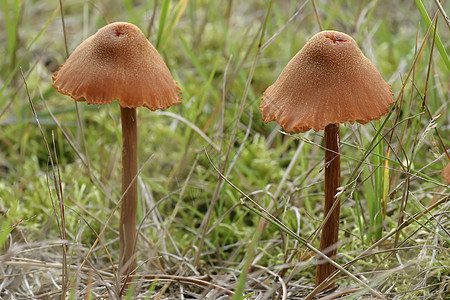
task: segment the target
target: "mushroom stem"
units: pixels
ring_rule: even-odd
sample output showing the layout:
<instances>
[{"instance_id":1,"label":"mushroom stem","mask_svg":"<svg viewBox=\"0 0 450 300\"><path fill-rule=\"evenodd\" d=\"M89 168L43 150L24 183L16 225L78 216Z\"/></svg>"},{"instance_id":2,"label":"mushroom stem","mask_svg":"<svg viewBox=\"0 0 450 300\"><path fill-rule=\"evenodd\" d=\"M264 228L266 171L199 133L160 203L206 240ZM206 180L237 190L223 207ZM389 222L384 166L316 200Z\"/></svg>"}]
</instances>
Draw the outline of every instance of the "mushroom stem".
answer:
<instances>
[{"instance_id":1,"label":"mushroom stem","mask_svg":"<svg viewBox=\"0 0 450 300\"><path fill-rule=\"evenodd\" d=\"M330 213L328 220L326 222L323 226L319 250L335 261L336 260L339 225L340 207L340 203L336 203L334 209L331 213L330 212L333 206L336 199L335 197L341 184L340 173L340 137L339 124L330 124L325 127L324 141L325 151L325 195L324 218ZM317 264L316 271L316 286L322 282L335 271L335 267L329 263ZM331 287L335 283L331 283L328 287Z\"/></svg>"},{"instance_id":2,"label":"mushroom stem","mask_svg":"<svg viewBox=\"0 0 450 300\"><path fill-rule=\"evenodd\" d=\"M136 266L135 246L136 232L137 196L137 180L134 180L137 174L137 135L136 112L135 108L121 108L122 138L123 147L122 152L122 191L123 195L120 213L120 226L119 231L120 241L119 274L121 276L133 273Z\"/></svg>"}]
</instances>

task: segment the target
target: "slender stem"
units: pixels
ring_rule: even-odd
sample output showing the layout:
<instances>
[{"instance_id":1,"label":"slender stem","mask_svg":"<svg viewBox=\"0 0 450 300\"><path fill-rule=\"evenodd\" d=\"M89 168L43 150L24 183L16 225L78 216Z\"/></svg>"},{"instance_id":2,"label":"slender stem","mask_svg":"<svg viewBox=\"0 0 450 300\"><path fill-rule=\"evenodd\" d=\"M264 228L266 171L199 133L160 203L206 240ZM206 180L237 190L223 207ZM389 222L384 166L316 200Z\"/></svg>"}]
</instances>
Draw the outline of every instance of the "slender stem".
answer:
<instances>
[{"instance_id":1,"label":"slender stem","mask_svg":"<svg viewBox=\"0 0 450 300\"><path fill-rule=\"evenodd\" d=\"M335 196L338 192L337 188L341 186L340 171L340 141L339 124L331 124L326 126L324 138L325 156L325 193L324 220L329 215L322 229L322 233L319 250L335 261L336 258L339 226L340 203L336 204L334 209L331 213L330 211L335 201ZM316 270L316 285L320 284L324 280L335 271L335 267L329 263L322 263L317 265ZM329 287L330 287L335 283L331 283Z\"/></svg>"},{"instance_id":2,"label":"slender stem","mask_svg":"<svg viewBox=\"0 0 450 300\"><path fill-rule=\"evenodd\" d=\"M120 236L120 243L119 272L120 276L132 274L136 266L136 257L134 248L136 235L137 193L137 181L133 180L137 174L137 135L136 112L136 108L121 108L122 134L122 141L123 145L122 154L122 193L127 193L123 195L121 206L120 215L120 226L119 230Z\"/></svg>"}]
</instances>

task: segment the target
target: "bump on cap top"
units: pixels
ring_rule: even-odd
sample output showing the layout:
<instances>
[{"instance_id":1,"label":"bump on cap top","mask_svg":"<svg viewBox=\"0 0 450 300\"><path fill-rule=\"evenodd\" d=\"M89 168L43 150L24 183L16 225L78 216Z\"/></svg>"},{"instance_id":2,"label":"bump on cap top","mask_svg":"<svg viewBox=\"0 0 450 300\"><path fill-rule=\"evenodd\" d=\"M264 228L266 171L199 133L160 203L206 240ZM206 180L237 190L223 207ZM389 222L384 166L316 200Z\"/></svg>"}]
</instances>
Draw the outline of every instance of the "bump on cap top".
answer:
<instances>
[{"instance_id":1,"label":"bump on cap top","mask_svg":"<svg viewBox=\"0 0 450 300\"><path fill-rule=\"evenodd\" d=\"M274 84L267 88L263 95L260 107L265 122L275 121L281 125L285 131L299 133L312 129L316 131L324 129L328 124L349 123L359 122L363 124L378 119L389 111L389 106L395 101L389 84L385 82L373 64L363 55L353 38L344 33L333 31L322 31L313 36L297 54L291 59Z\"/></svg>"},{"instance_id":2,"label":"bump on cap top","mask_svg":"<svg viewBox=\"0 0 450 300\"><path fill-rule=\"evenodd\" d=\"M124 22L117 22L105 26L78 46L67 60L53 76L53 85L59 92L70 96L77 101L85 101L89 104L107 104L117 99L121 107L127 107L131 108L144 106L152 110L165 109L175 104L180 103L181 93L169 70L160 55L137 26Z\"/></svg>"}]
</instances>

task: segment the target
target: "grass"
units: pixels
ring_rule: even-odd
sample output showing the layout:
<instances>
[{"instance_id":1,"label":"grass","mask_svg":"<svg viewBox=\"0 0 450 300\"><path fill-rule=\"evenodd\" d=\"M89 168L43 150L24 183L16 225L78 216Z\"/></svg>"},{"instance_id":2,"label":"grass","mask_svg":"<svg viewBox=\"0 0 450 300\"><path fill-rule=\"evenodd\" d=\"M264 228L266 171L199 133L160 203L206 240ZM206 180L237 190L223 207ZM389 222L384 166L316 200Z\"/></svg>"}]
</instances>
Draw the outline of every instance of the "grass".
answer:
<instances>
[{"instance_id":1,"label":"grass","mask_svg":"<svg viewBox=\"0 0 450 300\"><path fill-rule=\"evenodd\" d=\"M63 1L68 51L72 52L78 44L108 22L129 21L141 28L160 52L183 92L183 103L161 113L139 108L139 161L141 172L138 181L140 192L138 222L138 276L123 297L148 299L215 298L235 295L235 299L265 297L303 299L314 290L315 256L310 247L318 247L317 229L321 226L323 202L323 166L322 131L293 135L280 133L277 124L263 124L258 107L262 93L273 82L290 59L319 28L313 5L309 3L289 22L302 5L296 1L113 1L106 2ZM79 103L77 109L71 99L56 92L51 86L51 75L66 58L63 30L57 1L2 1L0 16L0 156L0 296L4 298L60 298L65 279L69 282L67 299L117 298L122 287L115 279L114 269L118 260L117 202L120 198L120 171L121 141L118 104L100 107ZM350 299L367 299L371 293L354 276L388 299L444 299L449 296L450 266L449 202L450 190L439 174L450 158L444 149L450 146L449 83L449 28L432 0L396 3L384 1L315 1L322 27L350 33L390 85L397 100L396 108L378 123L341 126L342 206L336 294L341 294ZM38 121L34 118L29 99L34 105ZM434 23L437 17L437 30L428 30ZM221 179L213 165L226 176Z\"/></svg>"}]
</instances>

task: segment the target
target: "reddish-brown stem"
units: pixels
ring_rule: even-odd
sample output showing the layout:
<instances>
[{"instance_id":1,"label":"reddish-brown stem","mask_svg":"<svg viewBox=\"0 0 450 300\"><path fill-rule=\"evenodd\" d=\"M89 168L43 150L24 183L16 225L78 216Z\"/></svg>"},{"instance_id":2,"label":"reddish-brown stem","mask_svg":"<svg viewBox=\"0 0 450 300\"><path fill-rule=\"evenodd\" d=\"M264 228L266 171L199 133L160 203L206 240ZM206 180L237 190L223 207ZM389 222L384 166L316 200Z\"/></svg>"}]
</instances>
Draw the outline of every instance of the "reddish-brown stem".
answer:
<instances>
[{"instance_id":1,"label":"reddish-brown stem","mask_svg":"<svg viewBox=\"0 0 450 300\"><path fill-rule=\"evenodd\" d=\"M119 230L120 236L119 276L123 276L132 273L136 266L136 257L134 249L136 234L137 192L137 181L134 179L137 174L137 139L136 108L121 108L122 136L123 149L122 150L122 193L124 193L121 205L120 216L120 226Z\"/></svg>"},{"instance_id":2,"label":"reddish-brown stem","mask_svg":"<svg viewBox=\"0 0 450 300\"><path fill-rule=\"evenodd\" d=\"M325 158L325 194L324 219L328 215L335 201L335 195L338 193L337 188L341 185L340 172L340 141L339 124L331 124L326 126L324 136ZM323 226L319 250L334 260L336 260L339 224L340 203L337 203L334 210L331 213L327 221ZM329 263L322 263L317 265L316 270L316 286L322 282L335 271L335 267ZM332 283L327 287L331 287L334 283Z\"/></svg>"}]
</instances>

